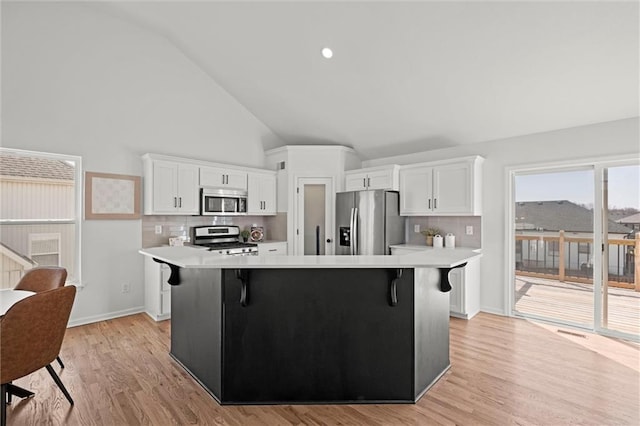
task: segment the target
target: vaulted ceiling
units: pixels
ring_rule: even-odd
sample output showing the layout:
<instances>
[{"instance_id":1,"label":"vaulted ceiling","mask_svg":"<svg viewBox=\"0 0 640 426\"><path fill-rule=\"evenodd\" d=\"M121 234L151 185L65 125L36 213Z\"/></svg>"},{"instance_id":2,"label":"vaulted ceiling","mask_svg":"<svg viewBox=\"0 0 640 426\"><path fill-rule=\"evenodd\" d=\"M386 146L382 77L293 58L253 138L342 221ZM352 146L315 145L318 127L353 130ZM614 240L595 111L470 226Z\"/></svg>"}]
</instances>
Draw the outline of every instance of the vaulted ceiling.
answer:
<instances>
[{"instance_id":1,"label":"vaulted ceiling","mask_svg":"<svg viewBox=\"0 0 640 426\"><path fill-rule=\"evenodd\" d=\"M637 1L497 2L472 1L406 2L351 1L347 2L259 2L166 1L162 2L112 2L93 5L165 37L271 129L287 144L340 144L354 147L363 159L428 150L639 116L639 9ZM325 45L333 49L334 58L324 59L320 53Z\"/></svg>"}]
</instances>

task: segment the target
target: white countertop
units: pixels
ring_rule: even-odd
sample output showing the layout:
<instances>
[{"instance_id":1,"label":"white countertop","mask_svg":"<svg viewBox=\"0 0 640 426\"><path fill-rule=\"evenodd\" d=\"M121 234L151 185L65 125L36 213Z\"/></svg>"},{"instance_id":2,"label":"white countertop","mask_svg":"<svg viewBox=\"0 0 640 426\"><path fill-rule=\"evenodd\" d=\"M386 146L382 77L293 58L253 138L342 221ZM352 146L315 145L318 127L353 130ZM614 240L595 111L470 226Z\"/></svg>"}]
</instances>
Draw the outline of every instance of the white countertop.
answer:
<instances>
[{"instance_id":1,"label":"white countertop","mask_svg":"<svg viewBox=\"0 0 640 426\"><path fill-rule=\"evenodd\" d=\"M413 250L436 251L443 250L466 251L473 251L477 253L481 253L481 249L479 248L458 247L450 248L445 247L439 248L435 248L432 246L427 246L423 244L397 244L388 246L391 248L400 248Z\"/></svg>"},{"instance_id":2,"label":"white countertop","mask_svg":"<svg viewBox=\"0 0 640 426\"><path fill-rule=\"evenodd\" d=\"M404 268L423 267L446 268L456 266L481 255L472 249L443 249L424 251L402 255L334 256L229 256L213 253L203 249L185 246L183 247L161 247L141 249L139 253L183 268L260 269L266 268L273 269L283 268L287 269L306 268Z\"/></svg>"}]
</instances>

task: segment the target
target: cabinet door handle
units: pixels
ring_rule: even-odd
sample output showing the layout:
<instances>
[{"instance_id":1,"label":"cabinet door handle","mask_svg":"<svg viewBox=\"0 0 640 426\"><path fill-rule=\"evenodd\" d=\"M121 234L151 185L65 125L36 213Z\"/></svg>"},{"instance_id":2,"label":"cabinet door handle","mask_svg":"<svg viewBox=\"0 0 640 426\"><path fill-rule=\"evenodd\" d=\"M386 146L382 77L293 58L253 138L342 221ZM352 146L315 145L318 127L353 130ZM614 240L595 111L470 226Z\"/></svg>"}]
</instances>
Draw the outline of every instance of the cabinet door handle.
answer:
<instances>
[{"instance_id":1,"label":"cabinet door handle","mask_svg":"<svg viewBox=\"0 0 640 426\"><path fill-rule=\"evenodd\" d=\"M434 209L437 209L437 200L438 199L434 198Z\"/></svg>"},{"instance_id":2,"label":"cabinet door handle","mask_svg":"<svg viewBox=\"0 0 640 426\"><path fill-rule=\"evenodd\" d=\"M367 187L370 187L370 177L368 177L367 180Z\"/></svg>"},{"instance_id":3,"label":"cabinet door handle","mask_svg":"<svg viewBox=\"0 0 640 426\"><path fill-rule=\"evenodd\" d=\"M174 197L174 208L178 207L177 206L177 197Z\"/></svg>"},{"instance_id":4,"label":"cabinet door handle","mask_svg":"<svg viewBox=\"0 0 640 426\"><path fill-rule=\"evenodd\" d=\"M431 199L429 199L428 202L428 209L431 209Z\"/></svg>"},{"instance_id":5,"label":"cabinet door handle","mask_svg":"<svg viewBox=\"0 0 640 426\"><path fill-rule=\"evenodd\" d=\"M363 178L363 188L366 188L366 178Z\"/></svg>"},{"instance_id":6,"label":"cabinet door handle","mask_svg":"<svg viewBox=\"0 0 640 426\"><path fill-rule=\"evenodd\" d=\"M182 201L181 197L179 197L179 200L178 207L182 208L180 207L182 207L182 203L181 199Z\"/></svg>"}]
</instances>

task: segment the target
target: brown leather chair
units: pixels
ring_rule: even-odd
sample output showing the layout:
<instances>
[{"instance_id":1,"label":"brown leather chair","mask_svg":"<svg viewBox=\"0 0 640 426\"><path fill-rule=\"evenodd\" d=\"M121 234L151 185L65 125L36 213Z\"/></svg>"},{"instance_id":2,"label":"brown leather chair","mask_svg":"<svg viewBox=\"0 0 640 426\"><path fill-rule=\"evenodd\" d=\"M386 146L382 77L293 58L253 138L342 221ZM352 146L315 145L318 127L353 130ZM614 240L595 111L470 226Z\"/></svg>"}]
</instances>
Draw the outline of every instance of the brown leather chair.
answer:
<instances>
[{"instance_id":1,"label":"brown leather chair","mask_svg":"<svg viewBox=\"0 0 640 426\"><path fill-rule=\"evenodd\" d=\"M47 291L64 286L67 278L67 271L64 267L48 266L43 266L28 270L18 283L14 289L17 290L25 290L35 292ZM62 369L64 368L64 364L59 356L56 358Z\"/></svg>"},{"instance_id":2,"label":"brown leather chair","mask_svg":"<svg viewBox=\"0 0 640 426\"><path fill-rule=\"evenodd\" d=\"M66 330L76 292L75 286L65 286L61 288L41 292L21 300L13 305L0 320L0 426L6 426L6 411L7 397L14 386L11 382L45 367L70 403L74 404L73 400L50 364L54 361L59 353Z\"/></svg>"},{"instance_id":3,"label":"brown leather chair","mask_svg":"<svg viewBox=\"0 0 640 426\"><path fill-rule=\"evenodd\" d=\"M42 267L37 267L27 271L14 288L16 290L24 290L36 292L46 291L64 286L67 278L67 272L65 268L52 266L44 266Z\"/></svg>"}]
</instances>

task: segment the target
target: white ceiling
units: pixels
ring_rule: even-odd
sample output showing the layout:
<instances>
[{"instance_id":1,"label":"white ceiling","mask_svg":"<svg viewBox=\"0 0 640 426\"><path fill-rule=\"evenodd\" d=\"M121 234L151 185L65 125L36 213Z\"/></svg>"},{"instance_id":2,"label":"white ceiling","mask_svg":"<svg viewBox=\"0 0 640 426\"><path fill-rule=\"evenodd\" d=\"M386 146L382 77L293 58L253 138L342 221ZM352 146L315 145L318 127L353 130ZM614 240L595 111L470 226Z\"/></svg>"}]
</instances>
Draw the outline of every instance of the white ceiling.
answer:
<instances>
[{"instance_id":1,"label":"white ceiling","mask_svg":"<svg viewBox=\"0 0 640 426\"><path fill-rule=\"evenodd\" d=\"M362 2L257 2L117 2L93 6L165 36L288 144L340 144L354 147L364 160L472 143L639 116L639 9L637 1L499 2ZM323 59L319 51L326 45L335 51L332 60Z\"/></svg>"}]
</instances>

